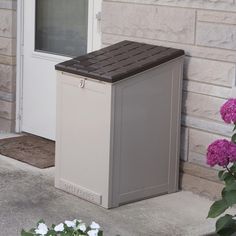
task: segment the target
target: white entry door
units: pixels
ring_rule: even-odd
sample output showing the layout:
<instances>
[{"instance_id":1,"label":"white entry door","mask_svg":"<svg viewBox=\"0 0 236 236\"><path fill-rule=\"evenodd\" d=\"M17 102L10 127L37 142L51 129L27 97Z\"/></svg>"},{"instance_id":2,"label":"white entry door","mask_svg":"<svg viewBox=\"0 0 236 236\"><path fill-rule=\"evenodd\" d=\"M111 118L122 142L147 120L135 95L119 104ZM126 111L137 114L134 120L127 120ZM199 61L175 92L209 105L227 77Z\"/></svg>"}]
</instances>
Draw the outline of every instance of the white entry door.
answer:
<instances>
[{"instance_id":1,"label":"white entry door","mask_svg":"<svg viewBox=\"0 0 236 236\"><path fill-rule=\"evenodd\" d=\"M86 52L98 49L101 47L99 13L101 9L101 0L23 0L23 26L22 69L22 107L21 130L33 134L53 140L55 139L56 103L56 73L54 68L55 64L86 53Z\"/></svg>"}]
</instances>

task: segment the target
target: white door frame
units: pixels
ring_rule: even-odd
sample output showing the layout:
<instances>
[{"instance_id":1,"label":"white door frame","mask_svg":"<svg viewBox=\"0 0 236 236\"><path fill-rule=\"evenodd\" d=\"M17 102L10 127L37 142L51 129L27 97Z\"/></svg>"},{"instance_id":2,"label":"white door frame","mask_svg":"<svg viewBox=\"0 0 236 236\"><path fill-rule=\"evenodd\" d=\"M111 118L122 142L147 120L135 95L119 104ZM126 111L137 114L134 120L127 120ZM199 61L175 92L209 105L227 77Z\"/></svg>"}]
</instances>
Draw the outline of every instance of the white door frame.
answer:
<instances>
[{"instance_id":1,"label":"white door frame","mask_svg":"<svg viewBox=\"0 0 236 236\"><path fill-rule=\"evenodd\" d=\"M23 103L23 68L24 36L24 0L17 0L17 41L16 64L16 113L15 132L19 133L22 132L22 125ZM101 43L100 22L100 16L102 4L102 0L89 0L88 35L88 52L101 48ZM57 56L50 54L43 53L37 52L33 52L33 56L47 59L55 61L62 59L62 58L66 60L70 58L67 57Z\"/></svg>"},{"instance_id":2,"label":"white door frame","mask_svg":"<svg viewBox=\"0 0 236 236\"><path fill-rule=\"evenodd\" d=\"M21 132L21 128L22 120L21 118L22 114L22 106L23 98L22 94L23 88L23 57L22 53L23 45L23 33L24 33L23 29L23 25L24 21L23 22L24 13L23 15L24 9L23 4L23 0L17 0L17 42L16 61L16 115L15 130L17 133Z\"/></svg>"}]
</instances>

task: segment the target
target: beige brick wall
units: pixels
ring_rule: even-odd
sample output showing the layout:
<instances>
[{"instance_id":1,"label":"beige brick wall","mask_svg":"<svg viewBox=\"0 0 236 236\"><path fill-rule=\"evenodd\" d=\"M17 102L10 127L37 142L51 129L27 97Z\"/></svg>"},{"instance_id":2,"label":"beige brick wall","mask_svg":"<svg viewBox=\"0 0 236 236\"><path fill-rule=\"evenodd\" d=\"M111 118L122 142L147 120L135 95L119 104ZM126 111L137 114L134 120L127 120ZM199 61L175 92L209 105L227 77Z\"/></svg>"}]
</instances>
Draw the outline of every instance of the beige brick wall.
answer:
<instances>
[{"instance_id":1,"label":"beige brick wall","mask_svg":"<svg viewBox=\"0 0 236 236\"><path fill-rule=\"evenodd\" d=\"M132 40L170 47L184 49L186 53L186 57L184 69L182 124L182 131L181 158L186 161L205 166L205 153L208 144L217 138L229 137L231 134L232 127L223 123L219 115L219 108L225 100L231 96L232 86L236 84L236 0L172 0L104 0L102 14L102 42L104 46L123 40Z\"/></svg>"},{"instance_id":2,"label":"beige brick wall","mask_svg":"<svg viewBox=\"0 0 236 236\"><path fill-rule=\"evenodd\" d=\"M16 11L16 0L0 0L0 132L8 132L14 130L15 118L15 94L16 72Z\"/></svg>"}]
</instances>

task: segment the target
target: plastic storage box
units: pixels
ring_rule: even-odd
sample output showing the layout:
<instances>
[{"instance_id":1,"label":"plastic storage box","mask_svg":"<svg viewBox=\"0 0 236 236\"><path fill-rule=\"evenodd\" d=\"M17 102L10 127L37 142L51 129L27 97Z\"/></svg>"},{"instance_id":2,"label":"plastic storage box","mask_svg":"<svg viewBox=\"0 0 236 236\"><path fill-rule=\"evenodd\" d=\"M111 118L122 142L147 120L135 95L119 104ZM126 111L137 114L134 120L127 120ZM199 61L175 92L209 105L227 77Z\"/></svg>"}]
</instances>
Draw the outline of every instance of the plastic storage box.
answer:
<instances>
[{"instance_id":1,"label":"plastic storage box","mask_svg":"<svg viewBox=\"0 0 236 236\"><path fill-rule=\"evenodd\" d=\"M122 204L162 194L178 191L179 155L179 141L180 129L182 77L183 57L184 51L129 41L124 41L119 43L56 65L58 71L57 92L57 125L56 148L56 166L55 187L107 208L117 207Z\"/></svg>"}]
</instances>

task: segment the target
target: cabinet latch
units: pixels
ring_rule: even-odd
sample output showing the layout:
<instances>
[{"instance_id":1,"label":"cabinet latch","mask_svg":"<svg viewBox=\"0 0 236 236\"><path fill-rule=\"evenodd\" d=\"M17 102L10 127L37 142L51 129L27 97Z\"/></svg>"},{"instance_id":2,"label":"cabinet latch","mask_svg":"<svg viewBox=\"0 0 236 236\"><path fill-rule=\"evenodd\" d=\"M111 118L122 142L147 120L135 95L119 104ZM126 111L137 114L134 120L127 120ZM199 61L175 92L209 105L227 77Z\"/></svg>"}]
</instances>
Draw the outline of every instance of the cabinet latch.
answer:
<instances>
[{"instance_id":1,"label":"cabinet latch","mask_svg":"<svg viewBox=\"0 0 236 236\"><path fill-rule=\"evenodd\" d=\"M101 21L102 17L101 12L98 12L96 15L96 19L99 21Z\"/></svg>"},{"instance_id":2,"label":"cabinet latch","mask_svg":"<svg viewBox=\"0 0 236 236\"><path fill-rule=\"evenodd\" d=\"M81 79L80 82L80 88L84 88L85 84L85 79Z\"/></svg>"}]
</instances>

